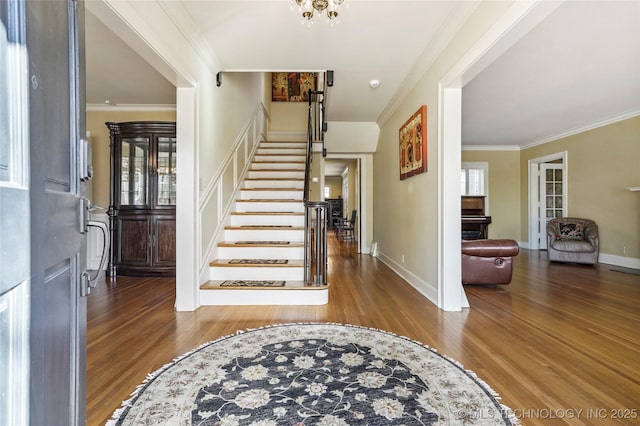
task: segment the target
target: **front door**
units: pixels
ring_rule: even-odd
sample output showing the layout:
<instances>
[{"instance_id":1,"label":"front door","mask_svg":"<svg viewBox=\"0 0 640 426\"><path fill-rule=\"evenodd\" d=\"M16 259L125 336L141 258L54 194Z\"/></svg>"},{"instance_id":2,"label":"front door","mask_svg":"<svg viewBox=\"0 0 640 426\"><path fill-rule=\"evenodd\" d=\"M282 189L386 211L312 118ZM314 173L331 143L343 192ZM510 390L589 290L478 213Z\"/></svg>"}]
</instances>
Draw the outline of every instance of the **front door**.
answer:
<instances>
[{"instance_id":1,"label":"front door","mask_svg":"<svg viewBox=\"0 0 640 426\"><path fill-rule=\"evenodd\" d=\"M2 385L16 394L10 397L19 402L15 409L10 398L8 412L0 405L0 424L59 425L84 425L85 398L86 304L82 284L86 267L86 239L80 213L88 167L85 159L83 171L80 166L81 138L85 131L84 110L84 85L82 4L72 0L38 1L7 0L0 2L2 20L0 86L2 107L0 115L9 130L1 140L2 163L9 164L9 172L0 176L0 182L4 182L0 212L2 216L2 295L13 294L22 300L16 308L13 295L3 305L7 320L1 323L1 337L11 334L28 345L15 345L23 352L18 356L10 346L8 356L19 373L4 375ZM4 252L7 234L18 248ZM22 316L24 325L16 328L12 319ZM19 381L29 376L28 387ZM0 354L7 348L2 344ZM12 197L8 203L5 194Z\"/></svg>"}]
</instances>

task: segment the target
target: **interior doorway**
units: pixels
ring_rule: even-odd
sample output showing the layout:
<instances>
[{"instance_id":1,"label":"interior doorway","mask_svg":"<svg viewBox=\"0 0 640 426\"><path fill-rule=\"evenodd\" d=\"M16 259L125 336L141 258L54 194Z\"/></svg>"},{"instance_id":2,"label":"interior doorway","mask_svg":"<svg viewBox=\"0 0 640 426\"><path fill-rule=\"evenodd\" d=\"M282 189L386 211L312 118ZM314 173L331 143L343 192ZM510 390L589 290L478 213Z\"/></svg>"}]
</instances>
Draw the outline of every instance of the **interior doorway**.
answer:
<instances>
[{"instance_id":1,"label":"interior doorway","mask_svg":"<svg viewBox=\"0 0 640 426\"><path fill-rule=\"evenodd\" d=\"M326 158L324 161L324 194L329 194L329 198L342 198L342 217L346 219L350 218L353 211L357 210L356 221L354 228L355 242L357 246L357 252L360 253L362 246L362 236L361 217L362 213L361 192L361 160L358 158Z\"/></svg>"},{"instance_id":2,"label":"interior doorway","mask_svg":"<svg viewBox=\"0 0 640 426\"><path fill-rule=\"evenodd\" d=\"M547 250L546 231L546 223L552 218L567 216L567 151L561 152L529 160L528 166L529 198L529 249L542 250Z\"/></svg>"}]
</instances>

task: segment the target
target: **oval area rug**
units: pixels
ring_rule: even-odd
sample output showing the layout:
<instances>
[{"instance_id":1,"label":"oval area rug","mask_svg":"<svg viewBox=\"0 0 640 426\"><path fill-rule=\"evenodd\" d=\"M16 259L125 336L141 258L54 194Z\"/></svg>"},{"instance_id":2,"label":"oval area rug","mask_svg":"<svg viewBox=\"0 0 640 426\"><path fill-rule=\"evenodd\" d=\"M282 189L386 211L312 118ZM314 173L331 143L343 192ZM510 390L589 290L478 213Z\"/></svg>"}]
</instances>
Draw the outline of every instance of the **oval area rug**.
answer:
<instances>
[{"instance_id":1,"label":"oval area rug","mask_svg":"<svg viewBox=\"0 0 640 426\"><path fill-rule=\"evenodd\" d=\"M152 374L115 413L107 425L296 425L507 425L518 424L511 410L501 404L496 394L483 382L456 362L418 342L383 331L350 325L316 323L276 325L242 332L209 342L175 360Z\"/></svg>"}]
</instances>

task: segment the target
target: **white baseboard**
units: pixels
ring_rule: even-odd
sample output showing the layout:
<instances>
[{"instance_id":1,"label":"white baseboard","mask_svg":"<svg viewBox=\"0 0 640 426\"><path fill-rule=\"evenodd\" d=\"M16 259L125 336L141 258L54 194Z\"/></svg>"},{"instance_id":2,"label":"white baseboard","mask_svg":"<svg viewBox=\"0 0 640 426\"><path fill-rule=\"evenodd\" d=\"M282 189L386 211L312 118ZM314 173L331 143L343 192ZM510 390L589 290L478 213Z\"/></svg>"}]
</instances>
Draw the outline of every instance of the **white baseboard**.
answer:
<instances>
[{"instance_id":1,"label":"white baseboard","mask_svg":"<svg viewBox=\"0 0 640 426\"><path fill-rule=\"evenodd\" d=\"M640 269L640 259L620 256L603 253L599 254L598 262L611 265L628 268L636 269Z\"/></svg>"},{"instance_id":2,"label":"white baseboard","mask_svg":"<svg viewBox=\"0 0 640 426\"><path fill-rule=\"evenodd\" d=\"M517 241L518 246L521 248L525 249L529 249L529 244L530 243L526 242Z\"/></svg>"},{"instance_id":3,"label":"white baseboard","mask_svg":"<svg viewBox=\"0 0 640 426\"><path fill-rule=\"evenodd\" d=\"M621 267L635 269L640 269L640 259L615 255L604 253L599 253L598 259L598 263L601 263ZM524 249L528 248L528 243L518 243L520 247ZM532 250L535 251L541 251L539 250Z\"/></svg>"},{"instance_id":4,"label":"white baseboard","mask_svg":"<svg viewBox=\"0 0 640 426\"><path fill-rule=\"evenodd\" d=\"M437 288L424 281L403 266L399 264L382 252L378 251L377 258L379 259L424 296L435 305L437 306L438 296Z\"/></svg>"}]
</instances>

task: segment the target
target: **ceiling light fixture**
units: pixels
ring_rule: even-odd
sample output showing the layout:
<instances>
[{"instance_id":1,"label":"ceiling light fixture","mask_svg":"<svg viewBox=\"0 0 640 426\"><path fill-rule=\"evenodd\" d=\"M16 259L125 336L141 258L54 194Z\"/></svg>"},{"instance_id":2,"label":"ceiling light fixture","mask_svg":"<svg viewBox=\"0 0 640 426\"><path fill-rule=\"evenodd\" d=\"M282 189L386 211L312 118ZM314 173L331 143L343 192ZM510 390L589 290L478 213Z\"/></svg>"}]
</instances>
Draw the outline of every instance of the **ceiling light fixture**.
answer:
<instances>
[{"instance_id":1,"label":"ceiling light fixture","mask_svg":"<svg viewBox=\"0 0 640 426\"><path fill-rule=\"evenodd\" d=\"M369 82L370 87L374 89L379 87L381 82L379 81L381 80L374 79Z\"/></svg>"},{"instance_id":2,"label":"ceiling light fixture","mask_svg":"<svg viewBox=\"0 0 640 426\"><path fill-rule=\"evenodd\" d=\"M313 23L313 19L317 11L317 16L322 16L326 9L326 14L327 22L332 26L335 24L339 23L339 9L345 0L291 0L291 5L292 9L297 6L298 10L302 13L302 23L310 27Z\"/></svg>"}]
</instances>

